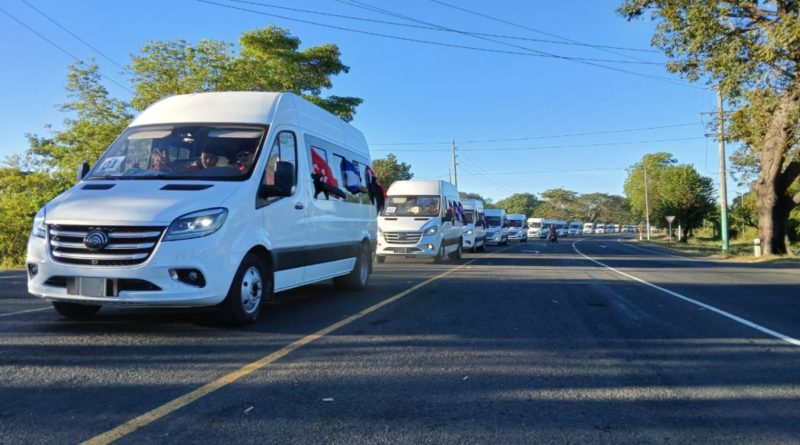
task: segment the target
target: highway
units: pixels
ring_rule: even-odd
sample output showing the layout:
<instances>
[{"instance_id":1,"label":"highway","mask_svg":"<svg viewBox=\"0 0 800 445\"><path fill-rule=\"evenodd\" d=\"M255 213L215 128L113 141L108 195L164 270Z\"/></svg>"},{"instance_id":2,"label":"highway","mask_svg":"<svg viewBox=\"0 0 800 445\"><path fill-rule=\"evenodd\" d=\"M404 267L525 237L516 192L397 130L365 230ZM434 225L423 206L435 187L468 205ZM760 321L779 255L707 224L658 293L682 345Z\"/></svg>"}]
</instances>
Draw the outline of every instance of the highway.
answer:
<instances>
[{"instance_id":1,"label":"highway","mask_svg":"<svg viewBox=\"0 0 800 445\"><path fill-rule=\"evenodd\" d=\"M91 321L62 320L45 302L27 294L24 273L0 272L0 444L122 443L237 443L417 444L558 443L696 443L786 444L800 441L800 272L794 265L746 264L683 257L612 234L562 239L556 246L537 240L495 248L446 264L392 258L375 267L369 286L362 292L338 292L328 282L278 295L252 326L236 327L218 325L209 310L158 310L105 308Z\"/></svg>"}]
</instances>

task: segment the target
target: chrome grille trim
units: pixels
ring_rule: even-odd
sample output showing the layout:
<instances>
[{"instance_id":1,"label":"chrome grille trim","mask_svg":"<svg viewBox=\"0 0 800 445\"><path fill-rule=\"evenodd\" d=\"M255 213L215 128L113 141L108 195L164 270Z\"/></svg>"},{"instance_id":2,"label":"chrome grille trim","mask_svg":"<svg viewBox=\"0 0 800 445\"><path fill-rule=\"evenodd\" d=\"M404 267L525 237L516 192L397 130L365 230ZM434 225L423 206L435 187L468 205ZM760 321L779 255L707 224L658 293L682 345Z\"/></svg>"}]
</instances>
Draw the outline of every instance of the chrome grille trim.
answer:
<instances>
[{"instance_id":1,"label":"chrome grille trim","mask_svg":"<svg viewBox=\"0 0 800 445\"><path fill-rule=\"evenodd\" d=\"M422 232L384 232L384 236L385 240L389 243L396 244L415 244L419 242L422 236Z\"/></svg>"},{"instance_id":2,"label":"chrome grille trim","mask_svg":"<svg viewBox=\"0 0 800 445\"><path fill-rule=\"evenodd\" d=\"M59 225L55 224L48 227L48 237L51 254L55 261L69 264L99 266L125 266L139 264L147 260L155 249L166 227L107 226L95 226ZM104 230L111 242L101 249L91 251L84 243L84 239L92 230Z\"/></svg>"}]
</instances>

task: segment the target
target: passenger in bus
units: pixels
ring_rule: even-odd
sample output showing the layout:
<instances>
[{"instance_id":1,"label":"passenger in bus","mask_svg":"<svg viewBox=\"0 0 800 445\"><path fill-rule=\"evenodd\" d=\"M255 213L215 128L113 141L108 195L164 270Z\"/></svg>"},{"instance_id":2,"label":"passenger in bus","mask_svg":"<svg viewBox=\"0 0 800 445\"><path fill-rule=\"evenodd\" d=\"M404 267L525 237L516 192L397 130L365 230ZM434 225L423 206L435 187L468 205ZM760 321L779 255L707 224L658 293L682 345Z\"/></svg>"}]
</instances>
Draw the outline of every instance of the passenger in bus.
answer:
<instances>
[{"instance_id":1,"label":"passenger in bus","mask_svg":"<svg viewBox=\"0 0 800 445\"><path fill-rule=\"evenodd\" d=\"M151 153L150 170L156 172L170 172L174 171L173 167L170 164L165 148L161 147L155 147Z\"/></svg>"},{"instance_id":2,"label":"passenger in bus","mask_svg":"<svg viewBox=\"0 0 800 445\"><path fill-rule=\"evenodd\" d=\"M249 171L254 161L253 152L249 151L242 151L237 153L235 159L240 172L245 173Z\"/></svg>"}]
</instances>

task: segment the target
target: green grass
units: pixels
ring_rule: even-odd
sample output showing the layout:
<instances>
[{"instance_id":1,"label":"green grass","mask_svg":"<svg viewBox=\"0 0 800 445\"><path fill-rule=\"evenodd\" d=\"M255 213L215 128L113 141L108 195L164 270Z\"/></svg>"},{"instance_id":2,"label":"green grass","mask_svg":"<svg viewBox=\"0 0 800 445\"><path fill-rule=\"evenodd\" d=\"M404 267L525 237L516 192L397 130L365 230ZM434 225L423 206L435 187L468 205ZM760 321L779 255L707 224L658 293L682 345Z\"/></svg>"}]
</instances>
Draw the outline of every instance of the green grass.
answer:
<instances>
[{"instance_id":1,"label":"green grass","mask_svg":"<svg viewBox=\"0 0 800 445\"><path fill-rule=\"evenodd\" d=\"M768 258L756 258L754 255L753 242L752 238L746 239L734 239L729 241L729 251L727 255L722 253L721 240L710 237L698 236L689 238L688 242L684 243L676 242L673 237L673 241L671 244L665 234L658 234L651 237L651 241L643 241L643 242L657 245L663 247L668 247L693 256L713 258L729 258L734 260L759 261L767 260L772 261L788 260L774 257Z\"/></svg>"}]
</instances>

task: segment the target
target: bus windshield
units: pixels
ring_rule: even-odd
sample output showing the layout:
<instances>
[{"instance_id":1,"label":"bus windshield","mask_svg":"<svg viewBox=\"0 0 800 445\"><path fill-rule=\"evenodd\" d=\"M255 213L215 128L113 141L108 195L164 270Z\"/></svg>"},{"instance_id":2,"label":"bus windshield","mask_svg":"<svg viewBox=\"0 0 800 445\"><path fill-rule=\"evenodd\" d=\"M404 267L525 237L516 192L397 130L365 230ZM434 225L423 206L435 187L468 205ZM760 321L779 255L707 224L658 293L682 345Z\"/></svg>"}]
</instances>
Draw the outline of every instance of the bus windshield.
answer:
<instances>
[{"instance_id":1,"label":"bus windshield","mask_svg":"<svg viewBox=\"0 0 800 445\"><path fill-rule=\"evenodd\" d=\"M390 217L417 216L432 217L439 216L439 196L389 196L381 215Z\"/></svg>"}]
</instances>

